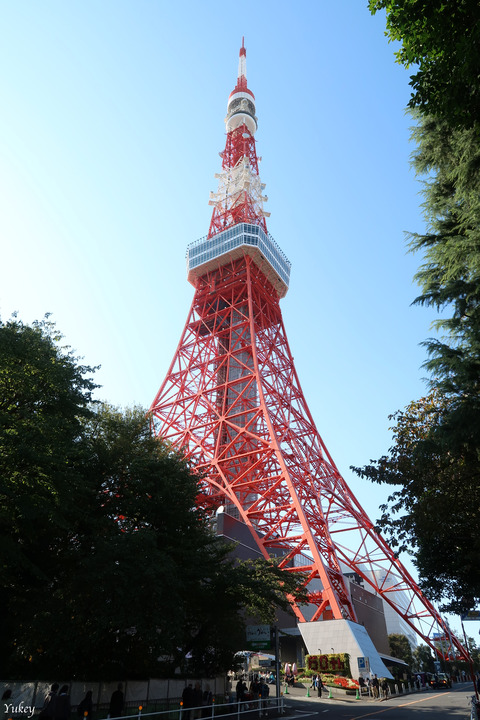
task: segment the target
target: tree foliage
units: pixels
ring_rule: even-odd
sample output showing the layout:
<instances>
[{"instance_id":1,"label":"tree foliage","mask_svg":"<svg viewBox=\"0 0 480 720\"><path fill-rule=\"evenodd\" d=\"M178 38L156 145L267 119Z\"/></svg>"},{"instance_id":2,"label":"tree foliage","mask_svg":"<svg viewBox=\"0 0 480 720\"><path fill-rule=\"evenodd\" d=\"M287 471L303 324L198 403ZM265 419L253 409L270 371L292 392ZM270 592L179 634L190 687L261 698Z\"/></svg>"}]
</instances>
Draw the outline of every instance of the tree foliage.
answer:
<instances>
[{"instance_id":1,"label":"tree foliage","mask_svg":"<svg viewBox=\"0 0 480 720\"><path fill-rule=\"evenodd\" d=\"M386 505L378 525L389 533L391 543L400 549L413 550L424 590L437 600L447 599L445 607L453 611L464 611L472 607L480 596L480 574L476 560L480 547L478 539L478 519L480 515L480 493L478 487L480 459L480 148L475 130L451 129L446 121L422 116L414 133L417 144L413 167L425 178L424 209L428 225L425 232L411 234L411 250L423 253L423 263L415 276L422 292L414 302L434 308L442 313L435 325L441 336L424 341L429 355L425 365L430 372L434 389L427 397L411 403L406 409L394 415L393 444L388 455L358 472L372 481L401 486L389 499L393 516Z\"/></svg>"},{"instance_id":2,"label":"tree foliage","mask_svg":"<svg viewBox=\"0 0 480 720\"><path fill-rule=\"evenodd\" d=\"M13 627L19 623L19 616L31 599L35 601L35 587L48 588L50 565L56 563L56 553L66 540L73 517L77 513L74 496L81 491L81 469L83 420L90 415L91 394L95 386L88 376L93 370L78 364L67 348L59 347L60 338L49 318L28 327L14 318L5 323L0 321L0 554L2 559L0 567L0 631L4 649L13 639ZM25 630L28 630L28 613L25 613Z\"/></svg>"},{"instance_id":3,"label":"tree foliage","mask_svg":"<svg viewBox=\"0 0 480 720\"><path fill-rule=\"evenodd\" d=\"M59 345L55 329L48 321L29 327L13 319L0 327L0 519L2 631L1 661L11 677L38 678L55 676L85 678L144 677L170 674L177 670L210 676L232 666L235 652L245 647L245 614L256 616L263 622L273 622L278 607L288 608L285 592L295 595L298 578L281 572L273 562L235 563L231 548L213 534L210 520L196 505L198 479L182 456L151 435L149 420L142 408L122 412L108 406L92 406L92 368L84 367Z\"/></svg>"},{"instance_id":4,"label":"tree foliage","mask_svg":"<svg viewBox=\"0 0 480 720\"><path fill-rule=\"evenodd\" d=\"M474 638L467 637L467 643L470 656L472 660L473 666L476 671L480 670L480 648Z\"/></svg>"},{"instance_id":5,"label":"tree foliage","mask_svg":"<svg viewBox=\"0 0 480 720\"><path fill-rule=\"evenodd\" d=\"M404 661L411 668L413 665L413 658L411 646L406 636L402 634L389 634L388 636L390 655Z\"/></svg>"},{"instance_id":6,"label":"tree foliage","mask_svg":"<svg viewBox=\"0 0 480 720\"><path fill-rule=\"evenodd\" d=\"M399 42L402 46L396 53L397 61L407 68L414 66L419 69L411 76L412 95L409 104L410 108L418 108L424 113L446 118L451 126L472 127L480 120L480 87L478 70L480 63L480 6L476 0L455 0L448 2L436 0L369 0L369 8L373 14L384 8L386 12L386 33L390 40Z\"/></svg>"},{"instance_id":7,"label":"tree foliage","mask_svg":"<svg viewBox=\"0 0 480 720\"><path fill-rule=\"evenodd\" d=\"M480 105L479 61L480 5L469 0L448 3L423 0L369 0L370 11L386 10L388 38L401 43L396 59L405 66L416 65L419 71L411 78L413 93L409 104L415 111L413 167L423 182L425 231L410 234L410 249L423 258L415 278L421 290L414 303L435 309L439 315L435 324L436 336L425 341L428 368L431 393L394 414L393 445L385 456L356 472L370 480L395 486L378 523L396 549L413 552L424 592L453 612L470 610L480 598L478 519L480 515L480 495L478 487L480 452Z\"/></svg>"},{"instance_id":8,"label":"tree foliage","mask_svg":"<svg viewBox=\"0 0 480 720\"><path fill-rule=\"evenodd\" d=\"M423 262L416 276L421 292L415 303L435 308L443 314L436 323L436 328L444 336L425 342L430 357L426 365L434 377L437 387L463 404L478 410L480 383L480 144L476 130L451 130L446 121L429 116L421 119L413 135L418 145L413 157L414 170L424 178L424 212L427 223L426 233L411 233L411 249L423 255Z\"/></svg>"},{"instance_id":9,"label":"tree foliage","mask_svg":"<svg viewBox=\"0 0 480 720\"><path fill-rule=\"evenodd\" d=\"M434 659L430 648L426 645L419 645L413 650L414 668L415 672L434 672L435 670Z\"/></svg>"},{"instance_id":10,"label":"tree foliage","mask_svg":"<svg viewBox=\"0 0 480 720\"><path fill-rule=\"evenodd\" d=\"M462 612L473 607L480 598L480 568L478 562L480 547L478 524L480 501L480 486L478 482L480 464L477 448L459 440L456 444L452 440L450 400L434 390L426 397L414 402L394 415L393 442L389 454L355 472L374 482L389 484L395 488L385 504L381 506L382 515L377 524L395 550L410 552L419 572L421 586L431 599L444 603L444 608L454 612Z\"/></svg>"}]
</instances>

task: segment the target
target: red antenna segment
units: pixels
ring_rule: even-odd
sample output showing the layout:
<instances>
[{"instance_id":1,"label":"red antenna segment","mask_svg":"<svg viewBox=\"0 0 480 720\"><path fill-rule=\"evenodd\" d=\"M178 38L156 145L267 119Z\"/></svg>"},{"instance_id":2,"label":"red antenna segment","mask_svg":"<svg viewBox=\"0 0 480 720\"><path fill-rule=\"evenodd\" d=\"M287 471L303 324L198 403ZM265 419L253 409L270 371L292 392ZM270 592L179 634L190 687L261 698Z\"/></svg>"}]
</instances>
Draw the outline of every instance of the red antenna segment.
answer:
<instances>
[{"instance_id":1,"label":"red antenna segment","mask_svg":"<svg viewBox=\"0 0 480 720\"><path fill-rule=\"evenodd\" d=\"M260 181L254 135L257 129L257 121L255 105L255 96L247 86L246 51L243 38L240 50L237 83L229 97L227 106L226 127L227 134L225 148L222 154L222 171L215 176L218 180L218 188L216 192L211 192L209 204L213 206L212 217L208 234L209 238L241 222L245 222L260 226L265 232L267 231L265 218L269 216L262 206L268 199L263 193L265 185Z\"/></svg>"}]
</instances>

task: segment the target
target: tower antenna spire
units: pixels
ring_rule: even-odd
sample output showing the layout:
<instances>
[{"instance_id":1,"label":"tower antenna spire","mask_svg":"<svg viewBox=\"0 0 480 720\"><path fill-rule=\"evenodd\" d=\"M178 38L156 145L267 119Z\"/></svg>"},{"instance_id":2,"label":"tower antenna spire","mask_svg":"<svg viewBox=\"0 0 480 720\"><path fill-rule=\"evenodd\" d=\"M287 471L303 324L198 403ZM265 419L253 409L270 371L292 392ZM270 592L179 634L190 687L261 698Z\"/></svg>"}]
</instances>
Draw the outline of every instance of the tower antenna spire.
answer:
<instances>
[{"instance_id":1,"label":"tower antenna spire","mask_svg":"<svg viewBox=\"0 0 480 720\"><path fill-rule=\"evenodd\" d=\"M222 171L216 175L218 187L216 192L211 192L209 203L213 208L208 237L211 237L241 222L245 222L259 226L266 232L266 219L269 215L262 206L269 199L263 193L265 186L260 180L258 166L259 159L256 154L255 135L258 125L257 121L254 95L247 85L246 50L242 36L242 45L239 52L239 61L236 85L229 96L225 121L227 134L225 148L221 154L222 160Z\"/></svg>"}]
</instances>

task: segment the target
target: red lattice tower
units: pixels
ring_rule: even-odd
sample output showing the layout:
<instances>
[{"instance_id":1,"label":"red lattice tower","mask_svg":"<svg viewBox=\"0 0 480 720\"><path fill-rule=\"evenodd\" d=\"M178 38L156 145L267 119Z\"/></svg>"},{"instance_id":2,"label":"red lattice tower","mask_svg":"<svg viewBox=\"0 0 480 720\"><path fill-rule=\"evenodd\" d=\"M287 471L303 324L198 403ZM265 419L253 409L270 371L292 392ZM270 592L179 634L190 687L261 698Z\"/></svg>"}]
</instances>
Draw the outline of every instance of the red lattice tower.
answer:
<instances>
[{"instance_id":1,"label":"red lattice tower","mask_svg":"<svg viewBox=\"0 0 480 720\"><path fill-rule=\"evenodd\" d=\"M208 236L190 245L187 251L188 279L196 289L193 302L177 349L165 379L151 407L155 432L183 450L202 476L198 503L213 513L221 506L244 521L264 558L276 555L285 571L306 573L310 612L292 602L299 621L326 619L357 620L344 573L355 572L403 618L423 640L433 648L439 635L448 639L448 654L454 645L456 654L464 658L466 652L378 532L336 468L318 432L303 395L284 328L279 302L288 290L290 264L266 229L263 188L259 177L254 135L257 128L254 94L247 88L245 47L242 43L237 84L229 98L226 122L227 136L217 194L211 193L213 212Z\"/></svg>"}]
</instances>

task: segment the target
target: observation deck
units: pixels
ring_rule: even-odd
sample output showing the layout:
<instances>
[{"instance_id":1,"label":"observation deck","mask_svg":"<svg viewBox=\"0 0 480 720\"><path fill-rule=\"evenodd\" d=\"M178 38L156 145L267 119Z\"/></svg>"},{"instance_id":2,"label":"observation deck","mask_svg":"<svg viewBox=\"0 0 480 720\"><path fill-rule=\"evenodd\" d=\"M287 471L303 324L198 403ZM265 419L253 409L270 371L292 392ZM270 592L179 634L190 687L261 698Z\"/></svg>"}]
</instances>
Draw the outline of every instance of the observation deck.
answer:
<instances>
[{"instance_id":1,"label":"observation deck","mask_svg":"<svg viewBox=\"0 0 480 720\"><path fill-rule=\"evenodd\" d=\"M239 223L209 238L203 237L188 245L186 254L188 281L195 286L197 279L210 271L217 269L231 260L241 257L245 254L250 256L276 290L280 298L286 295L289 283L291 264L271 235L266 233L260 226L247 223Z\"/></svg>"}]
</instances>

